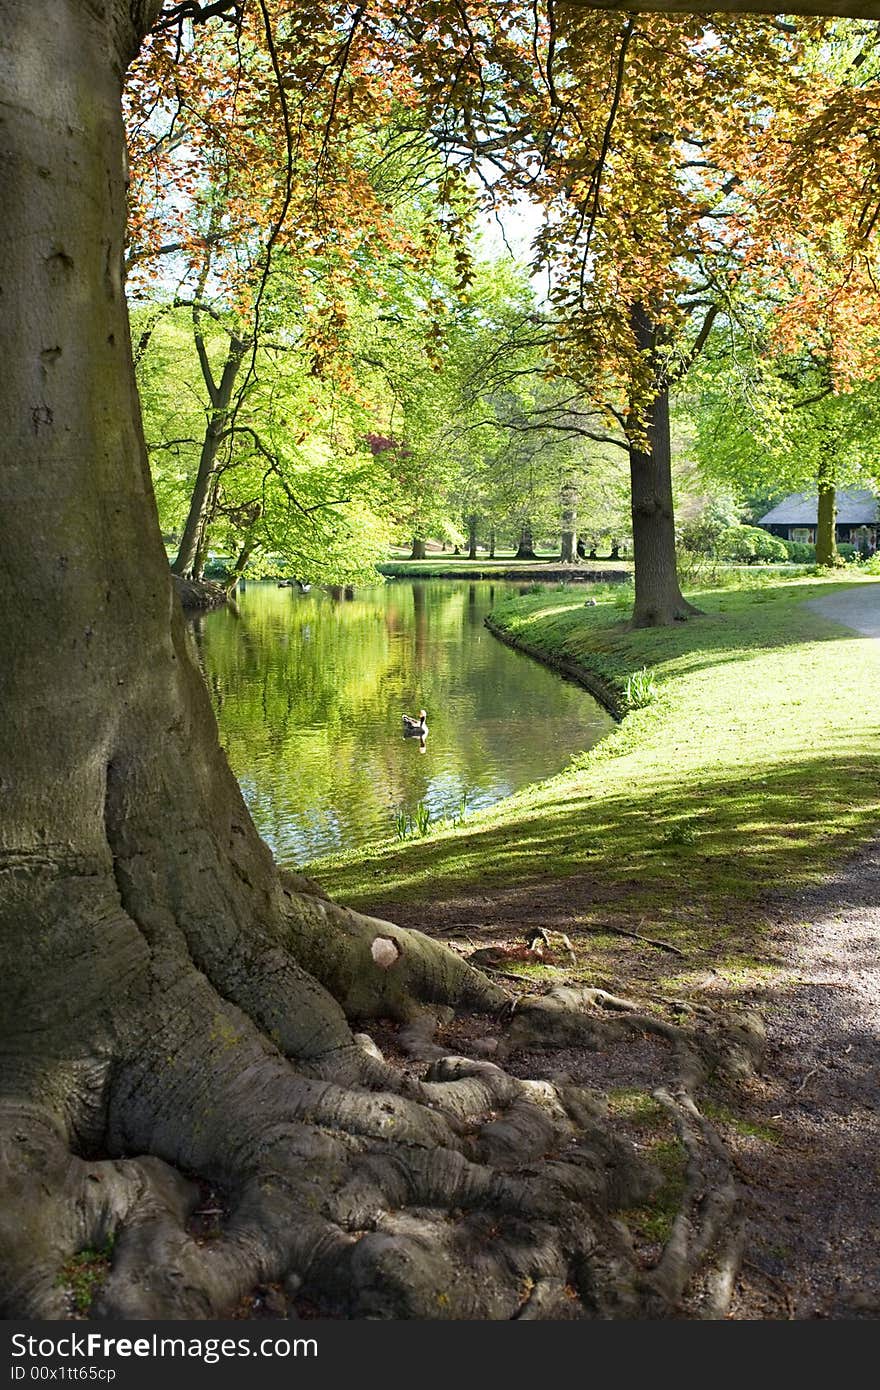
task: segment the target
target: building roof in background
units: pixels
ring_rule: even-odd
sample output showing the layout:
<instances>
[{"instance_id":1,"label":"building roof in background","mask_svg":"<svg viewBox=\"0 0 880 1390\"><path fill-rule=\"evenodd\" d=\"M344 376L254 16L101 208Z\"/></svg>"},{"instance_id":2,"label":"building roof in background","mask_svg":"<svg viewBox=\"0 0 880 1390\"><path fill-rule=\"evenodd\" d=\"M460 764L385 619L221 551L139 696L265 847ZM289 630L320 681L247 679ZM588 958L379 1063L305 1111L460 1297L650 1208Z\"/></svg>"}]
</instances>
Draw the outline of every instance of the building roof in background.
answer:
<instances>
[{"instance_id":1,"label":"building roof in background","mask_svg":"<svg viewBox=\"0 0 880 1390\"><path fill-rule=\"evenodd\" d=\"M760 519L759 524L804 525L816 526L818 518L818 497L816 493L799 492L790 495L785 498ZM871 524L878 522L878 498L868 489L837 489L837 513L836 520L838 524Z\"/></svg>"}]
</instances>

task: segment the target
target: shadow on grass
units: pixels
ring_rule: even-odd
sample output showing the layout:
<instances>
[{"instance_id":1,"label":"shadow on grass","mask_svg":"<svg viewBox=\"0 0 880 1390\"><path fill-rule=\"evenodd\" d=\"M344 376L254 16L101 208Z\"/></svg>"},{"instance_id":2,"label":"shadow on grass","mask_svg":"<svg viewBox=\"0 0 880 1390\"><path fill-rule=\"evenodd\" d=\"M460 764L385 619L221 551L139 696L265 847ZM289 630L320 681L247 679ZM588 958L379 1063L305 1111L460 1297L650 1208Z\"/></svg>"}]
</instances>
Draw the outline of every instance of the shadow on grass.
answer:
<instances>
[{"instance_id":1,"label":"shadow on grass","mask_svg":"<svg viewBox=\"0 0 880 1390\"><path fill-rule=\"evenodd\" d=\"M496 825L490 820L435 839L409 843L345 864L319 866L319 876L332 895L357 906L454 899L476 895L498 907L498 895L534 884L536 915L552 912L562 927L568 901L571 915L586 911L591 903L619 901L627 916L645 915L669 927L677 944L698 943L710 923L713 936L775 890L796 891L807 887L869 836L880 815L880 796L874 759L866 748L846 745L833 752L795 761L751 763L741 776L727 769L720 778L682 785L669 776L629 784L613 793L592 794L586 777L566 800L537 791ZM547 898L550 880L560 880L552 905Z\"/></svg>"}]
</instances>

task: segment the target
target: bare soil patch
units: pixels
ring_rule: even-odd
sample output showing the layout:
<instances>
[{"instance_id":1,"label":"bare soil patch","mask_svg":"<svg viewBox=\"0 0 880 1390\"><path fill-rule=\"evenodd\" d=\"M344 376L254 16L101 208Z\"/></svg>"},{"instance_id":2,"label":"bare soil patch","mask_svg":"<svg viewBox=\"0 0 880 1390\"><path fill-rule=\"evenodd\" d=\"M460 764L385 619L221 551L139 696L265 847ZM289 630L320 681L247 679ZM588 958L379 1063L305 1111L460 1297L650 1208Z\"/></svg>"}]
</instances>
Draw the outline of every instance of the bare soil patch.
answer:
<instances>
[{"instance_id":1,"label":"bare soil patch","mask_svg":"<svg viewBox=\"0 0 880 1390\"><path fill-rule=\"evenodd\" d=\"M733 1157L746 1199L746 1250L729 1316L740 1319L871 1318L880 1315L880 1045L880 841L857 856L829 882L791 899L776 893L730 932L766 967L766 983L737 982L718 970L711 944L689 946L685 963L689 983L673 991L684 1000L756 1005L767 1020L768 1046L761 1074L733 1089L720 1085L702 1101ZM562 947L520 987L529 995L588 969L595 982L643 1000L669 1003L668 975L684 963L642 942L599 932L602 921L628 929L638 925L627 911L628 889L580 878L543 878L488 895L477 892L442 901L377 906L376 912L445 940L466 956L492 948L520 947L536 924L572 939L581 969L574 973ZM663 1042L647 1035L620 1048L591 1051L580 1048L507 1056L505 1066L516 1074L552 1078L562 1075L606 1093L622 1087L661 1085L667 1065ZM457 1051L486 1054L487 1028L483 1019L459 1019L437 1033L436 1041ZM376 1041L396 1052L392 1030ZM643 924L643 934L663 936L662 928Z\"/></svg>"}]
</instances>

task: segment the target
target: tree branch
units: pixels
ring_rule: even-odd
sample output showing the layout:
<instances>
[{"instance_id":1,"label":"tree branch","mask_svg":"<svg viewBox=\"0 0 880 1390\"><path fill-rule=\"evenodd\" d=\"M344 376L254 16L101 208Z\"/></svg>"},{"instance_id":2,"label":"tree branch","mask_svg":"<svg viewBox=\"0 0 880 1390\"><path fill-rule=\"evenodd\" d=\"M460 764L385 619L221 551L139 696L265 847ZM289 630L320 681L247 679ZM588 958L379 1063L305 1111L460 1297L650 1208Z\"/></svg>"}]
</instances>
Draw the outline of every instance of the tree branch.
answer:
<instances>
[{"instance_id":1,"label":"tree branch","mask_svg":"<svg viewBox=\"0 0 880 1390\"><path fill-rule=\"evenodd\" d=\"M695 340L690 350L683 358L678 368L669 378L670 382L678 381L688 372L704 346L708 338L716 318L720 310L720 305L714 303L707 311Z\"/></svg>"},{"instance_id":2,"label":"tree branch","mask_svg":"<svg viewBox=\"0 0 880 1390\"><path fill-rule=\"evenodd\" d=\"M241 22L243 11L243 0L214 0L214 3L203 4L193 0L182 0L161 12L156 27L157 31L162 32L177 27L187 20L193 23L203 23L212 18L220 18L226 22L237 26Z\"/></svg>"},{"instance_id":3,"label":"tree branch","mask_svg":"<svg viewBox=\"0 0 880 1390\"><path fill-rule=\"evenodd\" d=\"M622 93L627 50L635 28L635 17L630 15L625 26L617 59L612 100L602 139L599 155L591 177L591 187L588 199L592 194L592 206L589 213L586 239L581 259L580 280L580 298L582 305L585 297L585 282L591 241L598 214L604 168L610 150L611 138Z\"/></svg>"}]
</instances>

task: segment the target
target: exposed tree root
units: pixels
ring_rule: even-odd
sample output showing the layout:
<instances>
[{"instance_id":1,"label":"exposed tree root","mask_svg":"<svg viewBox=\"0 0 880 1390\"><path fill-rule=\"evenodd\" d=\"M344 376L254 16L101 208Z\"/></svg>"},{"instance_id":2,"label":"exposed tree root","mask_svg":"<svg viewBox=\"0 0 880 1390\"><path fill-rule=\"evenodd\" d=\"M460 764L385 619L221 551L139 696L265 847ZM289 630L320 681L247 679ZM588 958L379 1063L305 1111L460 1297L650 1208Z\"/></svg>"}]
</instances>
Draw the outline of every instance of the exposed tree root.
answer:
<instances>
[{"instance_id":1,"label":"exposed tree root","mask_svg":"<svg viewBox=\"0 0 880 1390\"><path fill-rule=\"evenodd\" d=\"M724 1240L736 1213L736 1191L723 1150L690 1095L719 1052L718 1030L700 1035L639 1011L631 1002L600 990L563 990L522 1002L506 1024L510 997L443 947L425 937L341 909L310 893L288 902L283 933L298 952L270 950L271 997L282 977L295 1017L287 1031L301 1043L298 1057L227 998L160 932L126 992L130 1013L101 1057L79 1058L77 1088L69 1086L71 1059L45 1064L0 1109L3 1191L1 1309L6 1316L60 1317L69 1312L60 1271L72 1254L115 1238L111 1270L91 1310L112 1317L221 1316L257 1283L284 1281L327 1310L349 1316L494 1318L664 1316L674 1314L695 1271L716 1257L711 1311L722 1309L734 1258ZM656 1269L644 1271L617 1211L648 1201L658 1176L609 1122L602 1099L573 1084L520 1080L485 1059L449 1056L432 1038L436 1021L450 1019L454 1007L495 1014L502 1057L524 1047L607 1046L648 1030L669 1043L672 1073L662 1093L688 1152L688 1183L681 1211ZM387 1015L404 1021L407 1050L432 1060L421 1076L389 1065L367 1035L351 1035L342 1012L355 1019ZM186 1229L198 1195L186 1174L197 1174L228 1193L230 1212L217 1238L205 1244ZM321 972L344 1011L303 971L303 963ZM374 953L375 942L391 942L395 951Z\"/></svg>"},{"instance_id":2,"label":"exposed tree root","mask_svg":"<svg viewBox=\"0 0 880 1390\"><path fill-rule=\"evenodd\" d=\"M738 1191L726 1153L713 1129L699 1113L691 1097L684 1091L674 1093L661 1088L654 1094L674 1115L679 1135L687 1153L687 1182L682 1202L660 1260L646 1282L658 1296L660 1309L676 1305L695 1271L701 1268L715 1246L719 1247L711 1269L705 1311L708 1316L721 1316L732 1291L732 1277L738 1259L742 1230L737 1221Z\"/></svg>"}]
</instances>

